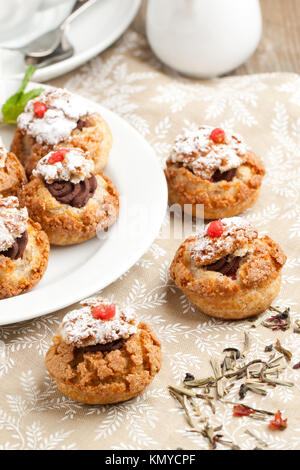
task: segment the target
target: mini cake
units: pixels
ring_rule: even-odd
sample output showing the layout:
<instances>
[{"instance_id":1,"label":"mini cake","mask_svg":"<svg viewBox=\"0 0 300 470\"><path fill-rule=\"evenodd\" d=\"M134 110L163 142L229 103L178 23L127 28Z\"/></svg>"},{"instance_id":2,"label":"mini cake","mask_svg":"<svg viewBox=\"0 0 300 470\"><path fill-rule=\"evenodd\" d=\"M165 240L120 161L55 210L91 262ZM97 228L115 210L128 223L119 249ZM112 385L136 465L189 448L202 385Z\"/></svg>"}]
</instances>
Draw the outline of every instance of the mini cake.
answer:
<instances>
[{"instance_id":1,"label":"mini cake","mask_svg":"<svg viewBox=\"0 0 300 470\"><path fill-rule=\"evenodd\" d=\"M12 196L16 196L21 186L27 182L25 171L23 167L15 155L11 152L7 152L4 146L1 137L0 139L0 193L3 197Z\"/></svg>"},{"instance_id":2,"label":"mini cake","mask_svg":"<svg viewBox=\"0 0 300 470\"><path fill-rule=\"evenodd\" d=\"M47 234L51 243L57 245L70 245L80 243L94 237L99 232L106 229L116 221L119 209L119 200L117 191L109 179L102 172L94 170L94 162L90 158L89 154L75 148L61 148L51 152L40 160L37 165L30 182L24 186L20 194L20 199L27 208L31 218L40 223Z\"/></svg>"},{"instance_id":3,"label":"mini cake","mask_svg":"<svg viewBox=\"0 0 300 470\"><path fill-rule=\"evenodd\" d=\"M197 217L197 205L204 205L204 216L207 220L233 216L238 214L253 205L259 195L259 191L265 171L262 161L251 151L247 148L241 137L228 131L208 126L202 126L194 131L187 131L181 136L177 137L170 156L166 163L166 168L165 172L168 184L170 203L180 205L184 211Z\"/></svg>"},{"instance_id":4,"label":"mini cake","mask_svg":"<svg viewBox=\"0 0 300 470\"><path fill-rule=\"evenodd\" d=\"M179 248L171 265L170 272L171 277L175 283L193 303L204 313L214 317L233 320L244 319L258 314L264 311L269 307L279 291L281 283L281 270L286 261L286 257L281 248L269 236L260 236L253 226L239 216L211 222L204 232L188 238Z\"/></svg>"},{"instance_id":5,"label":"mini cake","mask_svg":"<svg viewBox=\"0 0 300 470\"><path fill-rule=\"evenodd\" d=\"M128 400L142 392L150 383L160 369L161 363L161 346L151 329L144 323L138 323L134 314L124 311L118 306L100 298L94 298L81 302L82 308L69 312L64 318L61 324L59 334L53 338L53 344L48 351L46 357L46 366L52 378L56 380L58 389L73 400L83 403L94 404L111 404Z\"/></svg>"},{"instance_id":6,"label":"mini cake","mask_svg":"<svg viewBox=\"0 0 300 470\"><path fill-rule=\"evenodd\" d=\"M28 175L30 176L39 159L58 147L76 147L89 152L94 161L96 171L100 170L105 166L112 144L112 136L108 125L98 113L91 109L87 101L70 93L64 89L52 89L45 90L39 97L28 102L24 111L18 118L18 127L11 146L11 151L15 153L25 168Z\"/></svg>"},{"instance_id":7,"label":"mini cake","mask_svg":"<svg viewBox=\"0 0 300 470\"><path fill-rule=\"evenodd\" d=\"M47 266L49 255L49 242L46 234L40 230L40 225L31 221L28 217L27 208L19 208L19 200L15 197L11 196L6 198L0 198L0 299L11 297L26 292L39 282L43 275Z\"/></svg>"}]
</instances>

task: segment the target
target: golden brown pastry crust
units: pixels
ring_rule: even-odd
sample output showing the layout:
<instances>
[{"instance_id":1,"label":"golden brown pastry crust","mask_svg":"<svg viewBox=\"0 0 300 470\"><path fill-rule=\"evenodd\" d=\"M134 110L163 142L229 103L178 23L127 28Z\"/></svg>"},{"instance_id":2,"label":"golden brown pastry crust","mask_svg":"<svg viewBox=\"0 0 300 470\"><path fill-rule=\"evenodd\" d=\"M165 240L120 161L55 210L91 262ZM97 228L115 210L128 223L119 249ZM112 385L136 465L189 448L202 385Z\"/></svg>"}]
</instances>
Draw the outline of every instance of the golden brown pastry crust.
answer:
<instances>
[{"instance_id":1,"label":"golden brown pastry crust","mask_svg":"<svg viewBox=\"0 0 300 470\"><path fill-rule=\"evenodd\" d=\"M140 323L138 327L138 333L130 337L121 349L109 352L83 352L64 342L60 336L54 336L53 344L48 351L46 357L46 366L52 378L56 380L57 386L61 392L78 402L92 404L111 404L126 401L141 393L150 383L161 368L161 346L151 329L144 323Z\"/></svg>"},{"instance_id":2,"label":"golden brown pastry crust","mask_svg":"<svg viewBox=\"0 0 300 470\"><path fill-rule=\"evenodd\" d=\"M186 168L168 160L166 165L165 174L167 179L169 192L169 200L171 204L178 204L189 214L196 216L196 204L204 204L204 217L207 219L227 218L239 214L249 207L253 205L259 195L259 191L265 171L263 163L253 152L248 151L243 164L238 168L236 176L229 182L223 180L218 182L212 182L202 179ZM190 204L190 207L183 207Z\"/></svg>"},{"instance_id":3,"label":"golden brown pastry crust","mask_svg":"<svg viewBox=\"0 0 300 470\"><path fill-rule=\"evenodd\" d=\"M114 223L118 216L119 208L119 201L118 192L108 177L107 177L100 171L95 174L98 184L96 192L83 208L74 208L69 205L60 203L52 196L43 182L40 178L32 178L30 182L22 188L19 196L21 204L25 204L32 219L40 223L43 229L47 234L51 244L58 245L69 245L81 243L94 237L99 229L99 223L104 223L102 230L107 228ZM104 180L105 187L104 197L102 201L102 183L100 183ZM109 210L113 210L112 216L108 218Z\"/></svg>"},{"instance_id":4,"label":"golden brown pastry crust","mask_svg":"<svg viewBox=\"0 0 300 470\"><path fill-rule=\"evenodd\" d=\"M105 120L97 113L82 117L82 120L88 119L90 127L84 127L81 131L77 128L72 131L70 138L66 141L61 142L57 145L50 145L38 143L35 138L27 134L20 129L17 129L11 145L11 151L15 153L25 168L27 175L30 176L38 161L52 150L63 147L69 147L80 148L85 152L89 152L91 158L94 162L96 171L103 169L106 164L112 145L112 135L109 127Z\"/></svg>"},{"instance_id":5,"label":"golden brown pastry crust","mask_svg":"<svg viewBox=\"0 0 300 470\"><path fill-rule=\"evenodd\" d=\"M13 152L8 152L6 158L5 163L5 167L0 168L0 194L4 197L13 196L17 196L18 191L23 185L27 183L27 180L24 168L23 167Z\"/></svg>"},{"instance_id":6,"label":"golden brown pastry crust","mask_svg":"<svg viewBox=\"0 0 300 470\"><path fill-rule=\"evenodd\" d=\"M235 280L218 272L205 270L205 266L195 266L191 260L189 247L190 243L194 241L193 237L188 238L178 249L170 268L170 275L175 283L193 303L204 313L214 317L232 320L237 320L257 315L267 309L279 292L281 281L281 270L287 258L279 245L266 235L262 238L255 239L252 243L253 252L248 254L238 270Z\"/></svg>"},{"instance_id":7,"label":"golden brown pastry crust","mask_svg":"<svg viewBox=\"0 0 300 470\"><path fill-rule=\"evenodd\" d=\"M48 237L41 229L39 224L29 220L27 229L28 235L28 242L22 258L14 260L0 254L0 299L12 297L26 292L35 286L41 279L47 267L50 249Z\"/></svg>"}]
</instances>

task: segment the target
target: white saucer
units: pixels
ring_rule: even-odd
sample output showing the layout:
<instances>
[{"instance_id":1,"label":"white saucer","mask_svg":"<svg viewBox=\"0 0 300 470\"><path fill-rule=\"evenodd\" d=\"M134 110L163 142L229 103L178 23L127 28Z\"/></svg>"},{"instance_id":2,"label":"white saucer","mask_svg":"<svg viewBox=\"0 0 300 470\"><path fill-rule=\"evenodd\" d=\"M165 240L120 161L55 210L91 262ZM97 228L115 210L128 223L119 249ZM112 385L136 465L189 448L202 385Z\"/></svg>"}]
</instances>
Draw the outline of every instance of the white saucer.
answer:
<instances>
[{"instance_id":1,"label":"white saucer","mask_svg":"<svg viewBox=\"0 0 300 470\"><path fill-rule=\"evenodd\" d=\"M130 268L147 250L158 234L167 209L167 190L166 181L158 159L150 146L136 130L120 117L99 105L94 105L107 121L112 131L114 143L105 172L117 187L120 197L120 215L117 223L109 230L107 239L101 240L97 238L76 246L62 247L52 247L47 271L39 284L30 292L10 299L0 300L0 325L13 323L37 317L66 307L90 295L112 283ZM19 86L19 81L0 81L0 106ZM0 135L8 147L15 131L15 126L0 125ZM30 84L36 88L39 84ZM150 210L149 219L146 215Z\"/></svg>"},{"instance_id":2,"label":"white saucer","mask_svg":"<svg viewBox=\"0 0 300 470\"><path fill-rule=\"evenodd\" d=\"M141 0L98 0L98 2L81 15L71 24L69 35L69 39L75 48L75 52L74 56L61 62L36 71L34 78L39 81L43 82L54 78L66 73L81 65L103 51L119 38L131 23L135 16L141 3ZM36 14L26 30L22 32L22 41L18 35L15 39L0 43L0 49L2 44L13 47L21 46L48 30L53 28L67 15L69 8L67 3L60 6L47 12L40 12ZM3 48L0 52L0 62L1 78L19 78L23 77L26 67L23 61L23 57L19 52L4 51Z\"/></svg>"}]
</instances>

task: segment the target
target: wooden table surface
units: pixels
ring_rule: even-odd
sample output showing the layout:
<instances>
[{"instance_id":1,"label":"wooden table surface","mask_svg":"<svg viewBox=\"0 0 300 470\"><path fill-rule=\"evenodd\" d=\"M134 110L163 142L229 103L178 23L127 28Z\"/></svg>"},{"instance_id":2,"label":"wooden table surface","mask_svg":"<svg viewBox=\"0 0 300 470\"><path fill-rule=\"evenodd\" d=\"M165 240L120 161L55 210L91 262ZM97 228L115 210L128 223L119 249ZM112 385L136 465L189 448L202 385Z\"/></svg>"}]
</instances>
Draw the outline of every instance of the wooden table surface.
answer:
<instances>
[{"instance_id":1,"label":"wooden table surface","mask_svg":"<svg viewBox=\"0 0 300 470\"><path fill-rule=\"evenodd\" d=\"M269 72L293 72L300 73L300 0L261 0L261 4L263 17L263 35L259 46L255 53L247 63L237 69L233 74L247 74Z\"/></svg>"},{"instance_id":2,"label":"wooden table surface","mask_svg":"<svg viewBox=\"0 0 300 470\"><path fill-rule=\"evenodd\" d=\"M263 17L263 36L258 48L253 56L243 65L230 74L236 75L271 72L293 72L300 73L300 0L260 0ZM135 22L136 29L143 30L144 17L147 0L143 0L144 2L140 12Z\"/></svg>"}]
</instances>

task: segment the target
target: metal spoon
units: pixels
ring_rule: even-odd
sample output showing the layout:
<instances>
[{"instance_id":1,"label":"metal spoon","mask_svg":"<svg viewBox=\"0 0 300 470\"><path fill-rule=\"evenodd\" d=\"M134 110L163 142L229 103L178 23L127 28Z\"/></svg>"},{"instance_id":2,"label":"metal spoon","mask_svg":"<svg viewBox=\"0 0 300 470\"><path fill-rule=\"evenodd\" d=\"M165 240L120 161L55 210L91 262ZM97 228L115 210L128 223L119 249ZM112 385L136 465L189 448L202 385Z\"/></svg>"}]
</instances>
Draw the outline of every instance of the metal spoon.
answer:
<instances>
[{"instance_id":1,"label":"metal spoon","mask_svg":"<svg viewBox=\"0 0 300 470\"><path fill-rule=\"evenodd\" d=\"M84 11L96 2L98 0L77 0L72 9L70 14L59 26L52 30L43 34L26 45L18 48L14 47L2 47L3 49L7 49L17 51L24 53L26 63L35 63L33 59L37 59L37 66L39 63L39 59L47 58L47 61L55 53L73 54L74 50L71 51L70 47L72 47L66 38L66 32L72 21L76 18ZM30 58L33 60L30 62Z\"/></svg>"},{"instance_id":2,"label":"metal spoon","mask_svg":"<svg viewBox=\"0 0 300 470\"><path fill-rule=\"evenodd\" d=\"M74 47L70 43L66 37L64 36L62 40L54 51L50 55L38 58L28 55L27 54L24 58L26 65L33 65L37 68L41 68L67 59L73 56L74 52Z\"/></svg>"}]
</instances>

